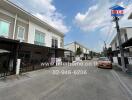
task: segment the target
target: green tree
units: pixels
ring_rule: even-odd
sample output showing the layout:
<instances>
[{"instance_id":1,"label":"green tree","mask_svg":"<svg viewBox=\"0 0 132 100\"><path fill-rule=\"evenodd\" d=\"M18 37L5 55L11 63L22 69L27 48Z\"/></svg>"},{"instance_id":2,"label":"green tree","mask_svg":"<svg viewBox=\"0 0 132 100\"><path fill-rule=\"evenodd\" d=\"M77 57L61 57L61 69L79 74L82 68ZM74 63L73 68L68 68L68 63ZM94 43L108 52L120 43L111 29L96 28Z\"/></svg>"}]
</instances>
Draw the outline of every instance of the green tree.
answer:
<instances>
[{"instance_id":1,"label":"green tree","mask_svg":"<svg viewBox=\"0 0 132 100\"><path fill-rule=\"evenodd\" d=\"M76 54L77 55L79 55L79 57L82 53L82 51L80 47L78 49L77 47Z\"/></svg>"},{"instance_id":2,"label":"green tree","mask_svg":"<svg viewBox=\"0 0 132 100\"><path fill-rule=\"evenodd\" d=\"M93 57L93 52L91 51L90 50L89 54L92 59Z\"/></svg>"}]
</instances>

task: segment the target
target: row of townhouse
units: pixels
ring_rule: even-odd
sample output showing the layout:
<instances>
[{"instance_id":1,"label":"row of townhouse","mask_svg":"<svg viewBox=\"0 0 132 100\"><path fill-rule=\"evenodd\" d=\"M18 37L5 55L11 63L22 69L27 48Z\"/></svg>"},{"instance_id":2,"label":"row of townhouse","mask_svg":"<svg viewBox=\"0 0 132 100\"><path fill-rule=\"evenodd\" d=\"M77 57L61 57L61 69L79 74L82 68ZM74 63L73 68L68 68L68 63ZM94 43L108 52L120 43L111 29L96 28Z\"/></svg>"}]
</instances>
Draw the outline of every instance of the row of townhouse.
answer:
<instances>
[{"instance_id":1,"label":"row of townhouse","mask_svg":"<svg viewBox=\"0 0 132 100\"><path fill-rule=\"evenodd\" d=\"M124 51L125 63L127 65L127 69L131 70L132 68L131 69L132 61L132 27L122 27L124 28L120 28L121 40ZM119 57L121 57L119 49L119 44L117 34L112 41L111 43L113 58L113 62L119 65L121 65L121 58ZM132 19L132 14L131 14L128 19Z\"/></svg>"},{"instance_id":2,"label":"row of townhouse","mask_svg":"<svg viewBox=\"0 0 132 100\"><path fill-rule=\"evenodd\" d=\"M61 32L60 32L46 23L34 16L28 12L19 7L11 2L7 0L4 0L0 1L0 36L1 36L12 39L19 40L22 42L24 42L39 45L50 47L54 47L55 45L59 48L63 48L63 42L64 34Z\"/></svg>"},{"instance_id":3,"label":"row of townhouse","mask_svg":"<svg viewBox=\"0 0 132 100\"><path fill-rule=\"evenodd\" d=\"M80 49L82 53L80 56L81 59L85 60L89 59L89 51L91 50L81 44L75 41L76 42L74 42L64 45L64 48L73 52L72 53L73 60L75 60L76 56L77 49L80 48Z\"/></svg>"},{"instance_id":4,"label":"row of townhouse","mask_svg":"<svg viewBox=\"0 0 132 100\"><path fill-rule=\"evenodd\" d=\"M22 67L25 66L25 63L29 66L34 63L45 61L49 61L50 59L50 63L53 59L51 58L55 58L54 61L56 61L56 58L63 57L64 55L64 33L61 32L51 26L45 22L39 19L30 13L26 11L20 7L8 0L0 0L0 70L1 68L1 67L5 70L15 71L16 67L16 61L18 58L22 60L22 62L23 60ZM8 67L9 65L9 69Z\"/></svg>"},{"instance_id":5,"label":"row of townhouse","mask_svg":"<svg viewBox=\"0 0 132 100\"><path fill-rule=\"evenodd\" d=\"M132 27L123 27L125 28L121 28L120 31L122 44L126 42L127 41L132 38L132 32L131 34L132 30ZM119 48L119 46L117 34L112 41L111 44L112 50L115 58L116 57L120 57ZM130 47L126 47L128 48L124 48L124 56L127 57L132 56L132 48ZM114 59L117 63L117 59L116 61L114 57Z\"/></svg>"}]
</instances>

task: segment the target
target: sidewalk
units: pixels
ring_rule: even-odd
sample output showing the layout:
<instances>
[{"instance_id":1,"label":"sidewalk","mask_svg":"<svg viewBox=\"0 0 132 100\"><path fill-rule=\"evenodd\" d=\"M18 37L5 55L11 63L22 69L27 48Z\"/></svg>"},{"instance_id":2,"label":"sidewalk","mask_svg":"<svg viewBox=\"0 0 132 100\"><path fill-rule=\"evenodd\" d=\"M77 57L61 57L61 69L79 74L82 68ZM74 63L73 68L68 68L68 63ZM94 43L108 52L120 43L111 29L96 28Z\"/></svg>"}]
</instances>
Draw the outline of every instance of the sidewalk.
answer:
<instances>
[{"instance_id":1,"label":"sidewalk","mask_svg":"<svg viewBox=\"0 0 132 100\"><path fill-rule=\"evenodd\" d=\"M20 83L34 78L37 77L41 76L42 75L48 75L46 74L50 73L51 70L49 69L40 69L42 70L37 70L29 72L23 73L18 76L14 75L8 76L5 78L1 78L0 81L0 88L9 87L11 87L12 86Z\"/></svg>"},{"instance_id":2,"label":"sidewalk","mask_svg":"<svg viewBox=\"0 0 132 100\"><path fill-rule=\"evenodd\" d=\"M130 97L132 98L132 73L124 73L119 67L115 66L113 68L113 72L115 76L119 81L121 85L123 88L124 90L125 88L125 90Z\"/></svg>"}]
</instances>

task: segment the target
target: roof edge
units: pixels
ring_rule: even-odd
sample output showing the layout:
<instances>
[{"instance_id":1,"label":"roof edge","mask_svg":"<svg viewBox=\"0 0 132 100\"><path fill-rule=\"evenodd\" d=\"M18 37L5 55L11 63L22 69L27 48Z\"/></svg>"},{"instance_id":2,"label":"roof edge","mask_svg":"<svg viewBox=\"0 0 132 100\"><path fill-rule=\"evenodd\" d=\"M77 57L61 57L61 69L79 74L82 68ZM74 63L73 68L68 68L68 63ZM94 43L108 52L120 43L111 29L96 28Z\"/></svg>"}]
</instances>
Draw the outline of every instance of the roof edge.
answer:
<instances>
[{"instance_id":1,"label":"roof edge","mask_svg":"<svg viewBox=\"0 0 132 100\"><path fill-rule=\"evenodd\" d=\"M40 19L29 12L25 10L21 7L17 5L9 0L3 0L1 1L5 2L14 7L17 9L21 10L22 12L33 18L37 21L38 21L43 24L50 28L51 28L58 33L63 36L65 36L65 34L52 26Z\"/></svg>"}]
</instances>

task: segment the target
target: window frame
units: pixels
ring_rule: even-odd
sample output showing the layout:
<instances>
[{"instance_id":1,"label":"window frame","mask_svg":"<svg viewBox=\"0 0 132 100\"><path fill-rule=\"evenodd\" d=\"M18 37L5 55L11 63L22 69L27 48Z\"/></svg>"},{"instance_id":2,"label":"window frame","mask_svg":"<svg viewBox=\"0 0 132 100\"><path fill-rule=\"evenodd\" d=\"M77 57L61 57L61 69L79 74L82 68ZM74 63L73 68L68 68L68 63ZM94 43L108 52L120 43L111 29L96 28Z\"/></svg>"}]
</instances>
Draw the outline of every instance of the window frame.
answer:
<instances>
[{"instance_id":1,"label":"window frame","mask_svg":"<svg viewBox=\"0 0 132 100\"><path fill-rule=\"evenodd\" d=\"M56 37L52 37L51 43L51 47L56 48L58 48L59 43L58 45L58 39ZM57 44L56 46L56 42L57 40ZM54 41L53 42L53 40L54 40ZM52 45L52 43L53 43L53 44Z\"/></svg>"},{"instance_id":2,"label":"window frame","mask_svg":"<svg viewBox=\"0 0 132 100\"><path fill-rule=\"evenodd\" d=\"M45 46L45 33L41 31L40 31L37 29L35 29L35 34L34 38L35 36L34 41L34 44L38 45L43 46ZM38 33L37 34L39 34L39 36L43 36L44 38L43 43L39 41L37 41L35 39L36 38L36 32L40 32ZM37 42L37 44L35 43ZM44 45L42 45L42 44L43 44Z\"/></svg>"},{"instance_id":3,"label":"window frame","mask_svg":"<svg viewBox=\"0 0 132 100\"><path fill-rule=\"evenodd\" d=\"M9 37L10 30L10 26L11 22L7 21L7 20L0 18L0 21L3 22L10 24L9 25L9 27L7 35L8 36L4 36L5 37ZM0 35L1 36L2 36L4 35Z\"/></svg>"},{"instance_id":4,"label":"window frame","mask_svg":"<svg viewBox=\"0 0 132 100\"><path fill-rule=\"evenodd\" d=\"M25 27L24 27L20 25L18 25L17 32L17 39L18 39L23 41L25 38ZM23 38L18 37L19 32L20 28L23 28L24 29Z\"/></svg>"}]
</instances>

